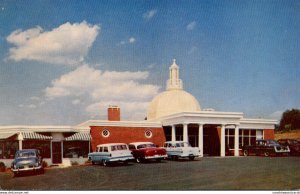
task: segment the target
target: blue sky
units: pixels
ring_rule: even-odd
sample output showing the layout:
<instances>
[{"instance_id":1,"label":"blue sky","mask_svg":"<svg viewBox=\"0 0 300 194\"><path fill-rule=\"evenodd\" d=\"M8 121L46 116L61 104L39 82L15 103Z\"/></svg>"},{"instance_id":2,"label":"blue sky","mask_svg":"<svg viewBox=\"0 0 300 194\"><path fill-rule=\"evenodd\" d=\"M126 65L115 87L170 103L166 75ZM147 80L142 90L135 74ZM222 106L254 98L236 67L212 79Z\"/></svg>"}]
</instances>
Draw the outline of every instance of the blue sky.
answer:
<instances>
[{"instance_id":1,"label":"blue sky","mask_svg":"<svg viewBox=\"0 0 300 194\"><path fill-rule=\"evenodd\" d=\"M244 112L244 117L259 118L280 118L282 111L293 108L300 108L300 92L299 88L300 78L300 1L198 1L157 1L151 0L87 1L26 1L0 0L0 125L17 124L41 125L52 124L71 125L80 123L89 119L106 119L106 109L109 104L116 104L121 107L122 118L126 120L142 120L146 115L147 106L155 95L165 90L165 83L168 78L168 68L174 57L180 67L180 77L183 81L184 89L194 95L199 101L201 108L213 108L218 111Z\"/></svg>"}]
</instances>

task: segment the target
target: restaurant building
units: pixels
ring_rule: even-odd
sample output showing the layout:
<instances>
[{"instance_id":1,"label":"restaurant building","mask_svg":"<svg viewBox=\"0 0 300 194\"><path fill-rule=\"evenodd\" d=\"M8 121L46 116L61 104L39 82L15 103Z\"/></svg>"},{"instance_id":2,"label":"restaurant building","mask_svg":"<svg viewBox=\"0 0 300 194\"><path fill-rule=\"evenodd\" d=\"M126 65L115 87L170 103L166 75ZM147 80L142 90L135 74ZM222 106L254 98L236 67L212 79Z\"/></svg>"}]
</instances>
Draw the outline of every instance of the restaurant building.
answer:
<instances>
[{"instance_id":1,"label":"restaurant building","mask_svg":"<svg viewBox=\"0 0 300 194\"><path fill-rule=\"evenodd\" d=\"M176 140L188 141L192 146L199 147L201 151L201 156L239 156L241 151L242 146L254 144L257 139L274 139L274 128L278 121L267 119L255 119L245 118L242 112L228 112L216 111L211 108L202 110L199 103L195 97L183 89L183 83L179 76L179 67L174 59L172 64L169 69L169 77L167 84L166 90L155 97L150 103L147 112L147 116L145 120L139 121L121 121L121 109L117 106L109 106L107 110L108 120L89 120L78 125L74 126L4 126L0 127L0 161L5 161L8 165L16 150L28 148L38 148L49 165L58 164L66 166L70 165L75 161L79 163L84 163L87 159L87 154L95 149L98 144L109 143L126 143L146 141L162 146L165 141Z\"/></svg>"}]
</instances>

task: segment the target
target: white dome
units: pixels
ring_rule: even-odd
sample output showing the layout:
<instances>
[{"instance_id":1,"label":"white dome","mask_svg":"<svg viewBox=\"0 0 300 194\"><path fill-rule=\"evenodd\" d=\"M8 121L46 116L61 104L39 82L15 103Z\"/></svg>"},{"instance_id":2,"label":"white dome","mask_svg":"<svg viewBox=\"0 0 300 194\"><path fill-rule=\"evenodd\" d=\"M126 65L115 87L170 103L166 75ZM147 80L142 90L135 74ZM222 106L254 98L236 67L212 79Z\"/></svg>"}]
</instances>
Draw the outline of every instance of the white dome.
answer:
<instances>
[{"instance_id":1,"label":"white dome","mask_svg":"<svg viewBox=\"0 0 300 194\"><path fill-rule=\"evenodd\" d=\"M182 112L186 112L201 111L200 106L196 98L189 93L183 90L168 90L164 92L163 92L154 98L150 104L148 108L147 117L148 120L151 120L159 118L163 116L169 115L175 113Z\"/></svg>"}]
</instances>

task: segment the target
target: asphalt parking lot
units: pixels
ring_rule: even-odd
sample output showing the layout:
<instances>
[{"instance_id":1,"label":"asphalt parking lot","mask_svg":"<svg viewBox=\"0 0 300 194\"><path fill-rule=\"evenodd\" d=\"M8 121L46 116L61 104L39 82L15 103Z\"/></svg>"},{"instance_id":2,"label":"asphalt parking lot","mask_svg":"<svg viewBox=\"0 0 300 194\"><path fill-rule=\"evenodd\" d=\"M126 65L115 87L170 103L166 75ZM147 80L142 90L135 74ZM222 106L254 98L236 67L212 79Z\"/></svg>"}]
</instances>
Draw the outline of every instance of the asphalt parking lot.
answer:
<instances>
[{"instance_id":1,"label":"asphalt parking lot","mask_svg":"<svg viewBox=\"0 0 300 194\"><path fill-rule=\"evenodd\" d=\"M238 157L216 158L206 157L200 159L198 158L193 161L181 160L183 161L163 161L159 163L152 162L141 164L131 162L127 165L114 165L109 167L105 167L98 165L75 166L67 168L54 168L46 169L45 174L37 175L26 175L14 178L10 172L0 173L0 185L2 190L253 190L267 190L300 189L300 157Z\"/></svg>"}]
</instances>

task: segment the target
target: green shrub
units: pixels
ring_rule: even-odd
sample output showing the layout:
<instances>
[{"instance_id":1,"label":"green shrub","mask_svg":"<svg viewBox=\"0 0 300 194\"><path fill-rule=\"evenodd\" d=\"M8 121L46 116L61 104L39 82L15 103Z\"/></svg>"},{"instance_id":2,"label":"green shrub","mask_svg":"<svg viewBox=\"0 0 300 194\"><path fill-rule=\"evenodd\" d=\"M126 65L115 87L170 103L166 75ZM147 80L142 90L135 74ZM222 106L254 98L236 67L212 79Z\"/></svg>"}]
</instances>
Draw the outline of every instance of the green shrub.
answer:
<instances>
[{"instance_id":1,"label":"green shrub","mask_svg":"<svg viewBox=\"0 0 300 194\"><path fill-rule=\"evenodd\" d=\"M91 160L87 160L86 159L85 164L90 164L91 162Z\"/></svg>"},{"instance_id":2,"label":"green shrub","mask_svg":"<svg viewBox=\"0 0 300 194\"><path fill-rule=\"evenodd\" d=\"M71 162L72 166L78 165L78 162L77 161L73 161Z\"/></svg>"},{"instance_id":3,"label":"green shrub","mask_svg":"<svg viewBox=\"0 0 300 194\"><path fill-rule=\"evenodd\" d=\"M2 162L0 162L0 172L4 172L6 169L6 167L4 163Z\"/></svg>"},{"instance_id":4,"label":"green shrub","mask_svg":"<svg viewBox=\"0 0 300 194\"><path fill-rule=\"evenodd\" d=\"M48 163L46 161L42 161L42 166L43 168L48 167Z\"/></svg>"}]
</instances>

